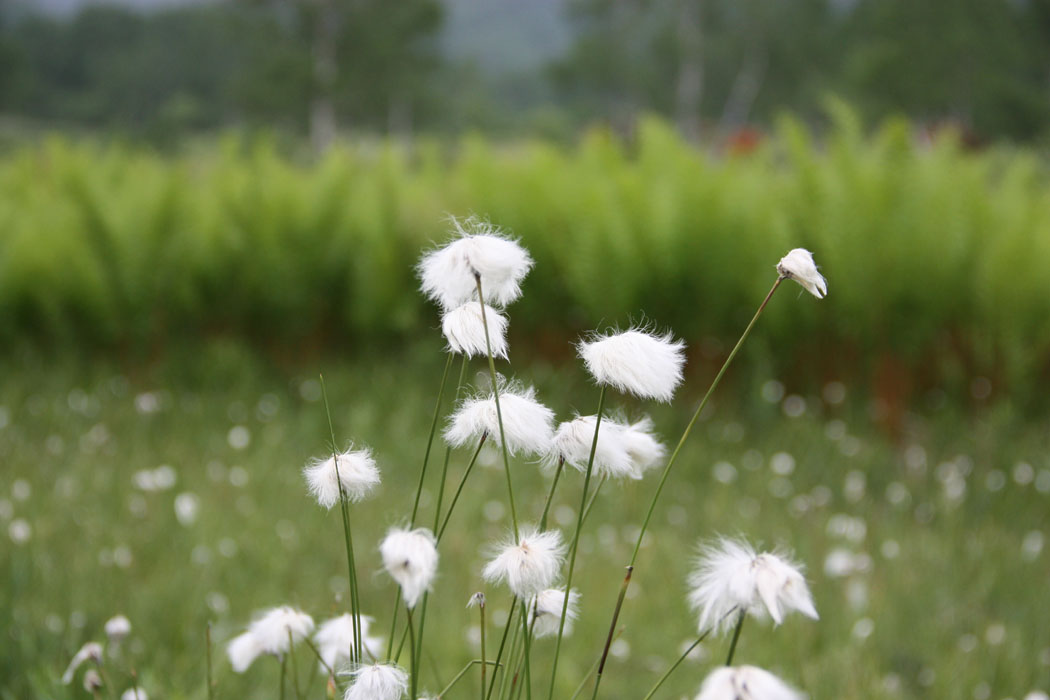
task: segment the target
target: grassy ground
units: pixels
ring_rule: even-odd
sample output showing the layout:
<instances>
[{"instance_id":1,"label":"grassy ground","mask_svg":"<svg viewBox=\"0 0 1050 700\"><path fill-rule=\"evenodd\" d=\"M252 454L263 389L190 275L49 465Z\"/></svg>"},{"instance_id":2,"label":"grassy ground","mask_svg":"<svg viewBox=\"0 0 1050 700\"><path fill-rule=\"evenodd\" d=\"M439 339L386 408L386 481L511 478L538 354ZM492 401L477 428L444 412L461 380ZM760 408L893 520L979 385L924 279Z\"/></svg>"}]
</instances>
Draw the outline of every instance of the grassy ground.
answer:
<instances>
[{"instance_id":1,"label":"grassy ground","mask_svg":"<svg viewBox=\"0 0 1050 700\"><path fill-rule=\"evenodd\" d=\"M9 358L0 367L0 575L6 583L0 589L0 698L86 697L78 683L67 689L57 681L73 653L115 613L127 614L135 628L108 672L118 680L133 666L151 698L205 698L205 626L212 623L217 698L277 697L278 663L264 657L241 677L231 672L222 647L259 609L283 603L299 605L319 620L345 609L347 584L338 514L320 509L306 493L300 467L326 450L328 432L315 375L325 370L338 439L372 445L385 478L380 494L352 509L364 609L386 636L395 589L380 569L376 545L388 526L407 520L442 363L436 352L422 359L410 354L278 370L236 347L218 344L149 369L128 373L96 365ZM844 386L814 387L811 396L785 397L763 376L751 387L729 386L720 398L745 393L747 398L717 404L695 431L669 483L639 563L603 688L605 698L640 698L697 631L684 594L698 540L737 533L770 547L783 545L805 563L821 621L790 617L778 628L753 622L744 627L737 659L771 669L815 698L1020 698L1033 689L1050 690L1050 553L1050 461L1045 426L1001 406L968 416L935 396L906 418L904 436L893 445L873 425L874 408ZM487 547L507 532L505 484L495 452L486 452L461 501L446 539L425 630L430 655L421 686L434 692L476 653L476 612L464 607L471 592L485 590L497 618L510 595L479 580ZM564 647L556 698L568 698L599 652L632 540L656 481L650 479L605 487L584 533L576 577L582 596L581 620ZM598 396L579 368L514 363L561 418L593 410ZM707 377L693 377L671 408L614 400L631 416L650 410L665 441L674 444ZM718 638L680 668L656 697L686 697L724 656L728 642ZM521 519L536 520L549 482L533 463L513 464ZM560 484L553 517L569 537L583 479L573 473ZM533 665L535 697L545 697L553 644L537 641ZM169 464L176 478L170 489L143 491L135 474ZM440 450L423 497L422 523L433 522ZM474 673L448 697L476 697ZM465 450L452 454L451 473L457 479L469 456ZM321 680L316 677L309 696L321 697ZM299 656L303 679L314 664ZM498 630L489 628L490 657Z\"/></svg>"}]
</instances>

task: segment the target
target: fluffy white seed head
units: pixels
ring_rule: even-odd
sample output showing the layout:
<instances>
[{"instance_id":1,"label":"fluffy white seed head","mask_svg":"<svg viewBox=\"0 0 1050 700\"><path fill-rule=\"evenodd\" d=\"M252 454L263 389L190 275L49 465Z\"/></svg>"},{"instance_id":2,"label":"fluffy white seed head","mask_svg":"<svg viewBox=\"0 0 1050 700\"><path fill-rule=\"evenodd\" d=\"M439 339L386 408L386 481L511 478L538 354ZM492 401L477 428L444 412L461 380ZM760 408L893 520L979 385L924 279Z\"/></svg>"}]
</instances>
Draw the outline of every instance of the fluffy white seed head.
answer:
<instances>
[{"instance_id":1,"label":"fluffy white seed head","mask_svg":"<svg viewBox=\"0 0 1050 700\"><path fill-rule=\"evenodd\" d=\"M736 623L736 611L743 611L761 617L767 614L779 625L786 613L795 610L812 619L819 617L799 565L779 555L771 553L758 554L745 542L721 538L716 544L703 547L696 569L689 578L691 605L699 611L699 627L702 631L715 628L725 631Z\"/></svg>"},{"instance_id":2,"label":"fluffy white seed head","mask_svg":"<svg viewBox=\"0 0 1050 700\"><path fill-rule=\"evenodd\" d=\"M246 631L232 639L227 645L226 650L228 658L234 671L241 674L248 669L255 659L263 653L261 643L252 632Z\"/></svg>"},{"instance_id":3,"label":"fluffy white seed head","mask_svg":"<svg viewBox=\"0 0 1050 700\"><path fill-rule=\"evenodd\" d=\"M520 598L527 599L550 587L556 577L564 559L565 548L562 543L560 531L554 530L539 532L534 529L525 529L520 532L520 539L516 542L512 541L501 548L498 553L485 567L483 571L484 580L494 583L506 582L511 591Z\"/></svg>"},{"instance_id":4,"label":"fluffy white seed head","mask_svg":"<svg viewBox=\"0 0 1050 700\"><path fill-rule=\"evenodd\" d=\"M462 221L453 218L452 223L457 237L445 246L426 253L418 266L422 292L445 310L452 309L468 301L477 299L476 276L480 276L485 302L505 307L521 295L520 283L534 264L527 251L515 241L508 238L489 223L473 218Z\"/></svg>"},{"instance_id":5,"label":"fluffy white seed head","mask_svg":"<svg viewBox=\"0 0 1050 700\"><path fill-rule=\"evenodd\" d=\"M530 605L535 622L534 632L536 639L557 634L565 598L565 589L546 589L537 594ZM570 592L568 605L566 609L566 619L563 634L571 634L573 620L578 617L578 603L580 595L575 589Z\"/></svg>"},{"instance_id":6,"label":"fluffy white seed head","mask_svg":"<svg viewBox=\"0 0 1050 700\"><path fill-rule=\"evenodd\" d=\"M351 672L352 680L351 684L344 695L344 700L400 700L408 688L408 674L397 666L389 664L374 664L356 668Z\"/></svg>"},{"instance_id":7,"label":"fluffy white seed head","mask_svg":"<svg viewBox=\"0 0 1050 700\"><path fill-rule=\"evenodd\" d=\"M804 700L806 696L791 687L774 675L760 668L746 665L737 667L721 667L710 673L704 681L699 694L694 700Z\"/></svg>"},{"instance_id":8,"label":"fluffy white seed head","mask_svg":"<svg viewBox=\"0 0 1050 700\"><path fill-rule=\"evenodd\" d=\"M63 675L62 680L62 684L70 684L72 681L78 668L84 663L89 660L97 664L101 664L103 659L103 650L101 645L96 642L88 642L82 646L74 656Z\"/></svg>"},{"instance_id":9,"label":"fluffy white seed head","mask_svg":"<svg viewBox=\"0 0 1050 700\"><path fill-rule=\"evenodd\" d=\"M128 618L121 614L113 617L106 621L104 628L105 633L110 642L115 644L120 642L130 634L131 630L131 624Z\"/></svg>"},{"instance_id":10,"label":"fluffy white seed head","mask_svg":"<svg viewBox=\"0 0 1050 700\"><path fill-rule=\"evenodd\" d=\"M124 691L121 696L121 700L148 700L148 697L145 691L139 687L133 687L135 688L130 688Z\"/></svg>"},{"instance_id":11,"label":"fluffy white seed head","mask_svg":"<svg viewBox=\"0 0 1050 700\"><path fill-rule=\"evenodd\" d=\"M531 387L525 388L512 383L505 383L499 390L499 400L508 452L512 455L519 453L542 455L549 449L553 433L554 412L535 399L535 390ZM491 393L485 396L470 398L464 401L452 417L444 435L447 442L456 447L476 444L484 434L495 444L499 445L500 431L495 399Z\"/></svg>"},{"instance_id":12,"label":"fluffy white seed head","mask_svg":"<svg viewBox=\"0 0 1050 700\"><path fill-rule=\"evenodd\" d=\"M437 570L438 556L435 537L430 530L423 528L408 530L396 528L390 530L380 545L380 551L386 570L400 586L405 603L410 608L414 608L425 592L430 589Z\"/></svg>"},{"instance_id":13,"label":"fluffy white seed head","mask_svg":"<svg viewBox=\"0 0 1050 700\"><path fill-rule=\"evenodd\" d=\"M329 509L339 502L340 494L339 484L341 480L343 491L350 502L357 502L368 496L381 481L378 468L370 450L366 448L354 451L350 451L322 460L317 460L303 469L309 490L321 506Z\"/></svg>"},{"instance_id":14,"label":"fluffy white seed head","mask_svg":"<svg viewBox=\"0 0 1050 700\"><path fill-rule=\"evenodd\" d=\"M795 280L809 292L818 298L824 298L827 293L827 287L826 280L818 271L811 252L805 249L798 248L792 250L780 260L777 266L777 271L782 277Z\"/></svg>"},{"instance_id":15,"label":"fluffy white seed head","mask_svg":"<svg viewBox=\"0 0 1050 700\"><path fill-rule=\"evenodd\" d=\"M507 317L490 306L485 305L485 317L483 322L480 302L467 302L444 313L442 317L442 331L447 341L450 353L464 354L468 357L480 356L487 357L488 349L486 344L485 323L487 323L489 339L493 356L506 359L508 351L506 332L508 322Z\"/></svg>"},{"instance_id":16,"label":"fluffy white seed head","mask_svg":"<svg viewBox=\"0 0 1050 700\"><path fill-rule=\"evenodd\" d=\"M354 645L353 616L347 613L325 621L319 626L314 639L322 660L329 668L334 669L351 661L351 655ZM381 656L382 638L370 636L370 629L374 621L370 616L360 616L362 646L374 658Z\"/></svg>"},{"instance_id":17,"label":"fluffy white seed head","mask_svg":"<svg viewBox=\"0 0 1050 700\"><path fill-rule=\"evenodd\" d=\"M611 386L621 391L643 398L669 402L682 379L685 360L683 341L674 341L671 332L659 337L640 329L633 329L623 332L595 336L590 340L580 341L578 351L587 368L598 384Z\"/></svg>"},{"instance_id":18,"label":"fluffy white seed head","mask_svg":"<svg viewBox=\"0 0 1050 700\"><path fill-rule=\"evenodd\" d=\"M100 673L95 669L89 669L85 674L83 678L83 686L86 691L93 694L97 693L104 685Z\"/></svg>"},{"instance_id":19,"label":"fluffy white seed head","mask_svg":"<svg viewBox=\"0 0 1050 700\"><path fill-rule=\"evenodd\" d=\"M297 643L310 634L314 628L314 621L309 615L290 606L281 606L267 611L251 623L248 630L256 640L262 653L281 656L289 651L292 644Z\"/></svg>"},{"instance_id":20,"label":"fluffy white seed head","mask_svg":"<svg viewBox=\"0 0 1050 700\"><path fill-rule=\"evenodd\" d=\"M664 447L652 434L652 422L648 417L634 423L625 423L609 418L603 418L599 430L593 465L593 473L600 477L641 479L645 471L661 462L667 452ZM552 467L561 459L574 468L582 471L586 469L594 437L596 416L581 416L563 423L555 431L550 449L543 462L548 467Z\"/></svg>"}]
</instances>

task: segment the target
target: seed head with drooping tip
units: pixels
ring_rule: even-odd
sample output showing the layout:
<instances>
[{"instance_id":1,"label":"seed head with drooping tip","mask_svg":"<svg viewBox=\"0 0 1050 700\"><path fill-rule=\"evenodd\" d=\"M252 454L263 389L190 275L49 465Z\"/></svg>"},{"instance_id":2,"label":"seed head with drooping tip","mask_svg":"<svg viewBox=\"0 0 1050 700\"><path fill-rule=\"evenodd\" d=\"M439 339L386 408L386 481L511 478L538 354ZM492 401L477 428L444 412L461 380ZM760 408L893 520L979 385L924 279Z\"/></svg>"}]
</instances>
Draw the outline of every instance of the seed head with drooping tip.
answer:
<instances>
[{"instance_id":1,"label":"seed head with drooping tip","mask_svg":"<svg viewBox=\"0 0 1050 700\"><path fill-rule=\"evenodd\" d=\"M465 354L468 358L476 356L488 357L488 349L485 332L487 323L489 343L494 357L506 359L508 354L506 331L508 323L507 317L489 305L485 304L485 316L483 321L480 302L471 301L445 312L442 317L442 331L448 343L448 350L455 354Z\"/></svg>"},{"instance_id":2,"label":"seed head with drooping tip","mask_svg":"<svg viewBox=\"0 0 1050 700\"><path fill-rule=\"evenodd\" d=\"M814 620L819 617L799 565L778 554L768 553L759 554L746 542L723 538L716 543L702 548L697 568L689 578L691 605L700 612L699 627L702 632L711 629L728 630L736 624L734 609L761 617L767 614L779 625L785 614L794 610Z\"/></svg>"},{"instance_id":3,"label":"seed head with drooping tip","mask_svg":"<svg viewBox=\"0 0 1050 700\"><path fill-rule=\"evenodd\" d=\"M561 567L565 554L560 531L554 530L539 532L535 529L522 529L519 539L503 546L498 553L483 569L483 579L493 583L506 582L511 591L518 597L526 600L551 586Z\"/></svg>"},{"instance_id":4,"label":"seed head with drooping tip","mask_svg":"<svg viewBox=\"0 0 1050 700\"><path fill-rule=\"evenodd\" d=\"M776 676L758 667L744 665L737 667L721 667L710 673L704 681L700 691L694 700L805 700L806 696L792 688Z\"/></svg>"},{"instance_id":5,"label":"seed head with drooping tip","mask_svg":"<svg viewBox=\"0 0 1050 700\"><path fill-rule=\"evenodd\" d=\"M86 691L94 695L104 686L103 681L101 676L96 669L89 669L85 674L83 680L83 686Z\"/></svg>"},{"instance_id":6,"label":"seed head with drooping tip","mask_svg":"<svg viewBox=\"0 0 1050 700\"><path fill-rule=\"evenodd\" d=\"M67 685L71 683L78 668L84 663L89 660L100 665L103 661L103 650L101 645L96 642L86 642L78 651L74 656L62 677L62 683Z\"/></svg>"},{"instance_id":7,"label":"seed head with drooping tip","mask_svg":"<svg viewBox=\"0 0 1050 700\"><path fill-rule=\"evenodd\" d=\"M429 529L423 528L412 530L392 528L380 545L380 551L386 570L401 587L403 599L408 608L414 608L425 592L430 589L437 570L438 556L435 537Z\"/></svg>"},{"instance_id":8,"label":"seed head with drooping tip","mask_svg":"<svg viewBox=\"0 0 1050 700\"><path fill-rule=\"evenodd\" d=\"M549 448L553 432L554 412L535 399L535 390L531 387L526 388L516 384L504 382L498 392L508 453L513 455L519 452L535 455L543 455ZM466 399L452 417L443 435L449 444L458 447L477 442L484 434L498 442L500 434L498 413L494 396L490 393L482 396Z\"/></svg>"},{"instance_id":9,"label":"seed head with drooping tip","mask_svg":"<svg viewBox=\"0 0 1050 700\"><path fill-rule=\"evenodd\" d=\"M370 449L365 448L344 453L313 462L303 470L309 490L321 506L330 509L339 502L341 481L343 491L350 502L357 502L368 496L381 481L380 474Z\"/></svg>"},{"instance_id":10,"label":"seed head with drooping tip","mask_svg":"<svg viewBox=\"0 0 1050 700\"><path fill-rule=\"evenodd\" d=\"M508 238L491 224L472 217L463 221L451 219L457 237L444 246L426 253L418 265L422 292L447 311L477 298L476 276L480 276L482 290L486 303L505 307L521 295L520 283L534 264L527 251L515 241Z\"/></svg>"},{"instance_id":11,"label":"seed head with drooping tip","mask_svg":"<svg viewBox=\"0 0 1050 700\"><path fill-rule=\"evenodd\" d=\"M659 337L641 329L631 329L627 331L595 336L578 344L578 351L588 370L599 385L611 386L623 392L633 394L641 398L669 402L682 379L685 360L683 342L674 340L671 332Z\"/></svg>"},{"instance_id":12,"label":"seed head with drooping tip","mask_svg":"<svg viewBox=\"0 0 1050 700\"><path fill-rule=\"evenodd\" d=\"M777 266L777 271L783 278L794 280L819 299L825 298L827 291L827 285L826 280L818 271L811 252L800 247L792 250L780 260Z\"/></svg>"},{"instance_id":13,"label":"seed head with drooping tip","mask_svg":"<svg viewBox=\"0 0 1050 700\"><path fill-rule=\"evenodd\" d=\"M397 666L390 664L376 664L361 666L351 671L352 681L344 695L344 700L400 700L408 688L408 674Z\"/></svg>"}]
</instances>

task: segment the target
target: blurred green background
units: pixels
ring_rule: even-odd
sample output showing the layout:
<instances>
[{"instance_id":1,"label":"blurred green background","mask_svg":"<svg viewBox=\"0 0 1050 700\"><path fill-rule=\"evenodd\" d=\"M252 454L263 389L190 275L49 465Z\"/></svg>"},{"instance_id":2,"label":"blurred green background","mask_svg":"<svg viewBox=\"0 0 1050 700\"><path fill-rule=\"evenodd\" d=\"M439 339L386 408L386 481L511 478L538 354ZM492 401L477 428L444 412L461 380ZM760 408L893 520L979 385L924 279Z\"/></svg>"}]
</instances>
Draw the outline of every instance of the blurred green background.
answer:
<instances>
[{"instance_id":1,"label":"blurred green background","mask_svg":"<svg viewBox=\"0 0 1050 700\"><path fill-rule=\"evenodd\" d=\"M1046 149L1050 102L1050 3L1033 0L797 0L769 3L747 0L245 0L236 2L1 0L0 15L0 569L0 698L88 696L57 681L73 653L119 611L131 617L134 635L108 663L120 694L134 668L151 698L206 698L204 629L213 624L218 697L276 697L277 664L263 658L243 677L231 672L221 648L259 609L291 601L320 619L347 606L339 520L310 502L299 469L330 442L316 377L326 373L338 439L373 445L387 485L353 514L362 552L364 607L387 635L393 595L373 547L387 527L407 518L443 363L438 311L418 294L414 267L423 251L446 239L450 216L480 215L519 238L537 262L510 309L510 360L498 369L532 384L561 419L593 411L597 396L571 347L582 332L638 322L672 330L688 343L687 381L669 408L615 399L627 416L651 414L664 441L674 444L698 400L775 278L774 264L792 247L812 249L830 288L819 302L791 283L777 293L682 454L641 559L602 697L640 698L695 634L684 587L698 540L729 533L792 550L804 562L822 620L745 628L738 659L768 667L815 698L1040 698L1050 687L1048 398L1050 366L1050 188ZM478 470L450 527L427 627L435 657L422 682L433 693L477 652L476 619L466 608L487 549L509 526L499 469ZM568 698L600 649L633 534L655 485L649 480L604 489L581 545L582 618L566 646L556 698ZM726 649L712 640L656 696L689 698ZM549 482L523 460L513 466L526 520L536 520ZM555 501L555 522L570 536L581 479L566 478ZM424 522L432 518L439 483L432 465L423 499ZM546 678L551 648L536 644L536 677ZM493 612L507 606L501 590L488 589ZM474 696L473 675L449 697ZM175 480L160 488L149 477L159 468ZM453 454L454 477L469 456Z\"/></svg>"}]
</instances>

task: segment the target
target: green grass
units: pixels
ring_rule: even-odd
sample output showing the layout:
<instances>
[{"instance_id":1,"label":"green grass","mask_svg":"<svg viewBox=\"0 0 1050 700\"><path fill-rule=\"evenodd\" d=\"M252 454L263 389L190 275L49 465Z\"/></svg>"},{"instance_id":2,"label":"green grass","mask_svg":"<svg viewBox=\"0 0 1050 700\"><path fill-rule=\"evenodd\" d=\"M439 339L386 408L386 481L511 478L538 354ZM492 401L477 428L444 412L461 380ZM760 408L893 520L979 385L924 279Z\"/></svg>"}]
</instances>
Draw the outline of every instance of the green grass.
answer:
<instances>
[{"instance_id":1,"label":"green grass","mask_svg":"<svg viewBox=\"0 0 1050 700\"><path fill-rule=\"evenodd\" d=\"M309 499L300 471L306 461L327 451L328 428L315 379L325 372L337 438L373 445L385 480L377 496L352 508L363 609L386 635L395 593L375 550L383 533L408 517L442 363L436 338L415 350L288 369L274 366L236 345L213 343L135 371L26 357L7 360L0 378L1 590L0 698L86 697L78 684L64 689L57 680L80 644L101 637L104 620L125 613L135 627L111 676L132 665L152 698L205 698L205 627L212 622L218 698L276 697L278 663L263 657L242 677L231 672L222 647L261 608L292 602L320 619L347 609L344 553L338 511L326 512ZM695 633L695 617L685 604L685 583L699 539L740 534L767 546L785 546L805 563L821 620L789 617L780 628L748 622L736 659L769 668L816 698L1020 698L1035 687L1046 690L1050 664L1050 607L1045 603L1050 554L1031 545L1050 536L1050 466L1046 430L1002 404L971 416L933 399L906 416L899 444L893 446L877 427L861 392L848 386L845 403L828 404L816 385L804 396L806 412L794 418L761 397L762 388L730 380L688 443L654 519L621 620L625 630L602 683L605 698L640 698ZM506 534L505 483L497 453L486 451L442 542L439 575L429 606L423 687L433 692L478 652L467 633L477 620L466 599L477 589L487 592L490 618L508 606L507 590L485 586L478 577L489 546ZM566 699L599 652L635 532L656 482L606 486L582 537L577 579L582 596L581 620L564 643L557 697ZM513 367L562 418L593 410L598 394L579 367L516 360ZM675 441L710 376L696 369L674 404L667 408L614 399L630 415L649 410L665 442ZM707 671L725 657L727 639L704 643L702 659L683 664L657 697L673 698L695 692ZM512 464L522 521L536 521L549 483L532 463ZM568 537L583 478L573 472L558 486L554 520ZM837 579L823 570L827 554L840 547L870 557L868 570ZM135 471L172 465L178 481L169 491L145 493L132 486ZM544 696L552 639L534 644L535 697ZM185 491L200 499L197 522L180 525L172 503ZM420 510L422 522L432 521L439 451ZM33 535L20 545L7 538L14 518L29 522ZM472 672L450 697L475 697L477 676ZM230 429L246 427L251 441L241 450L230 445ZM469 457L467 450L453 453L451 472L457 478ZM835 526L865 531L852 542L835 533ZM966 485L960 498L948 498L945 484ZM490 659L499 635L494 625L488 631ZM323 693L318 678L309 697Z\"/></svg>"}]
</instances>

